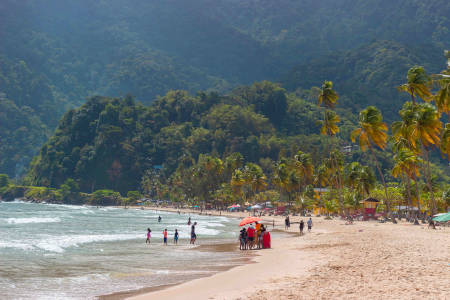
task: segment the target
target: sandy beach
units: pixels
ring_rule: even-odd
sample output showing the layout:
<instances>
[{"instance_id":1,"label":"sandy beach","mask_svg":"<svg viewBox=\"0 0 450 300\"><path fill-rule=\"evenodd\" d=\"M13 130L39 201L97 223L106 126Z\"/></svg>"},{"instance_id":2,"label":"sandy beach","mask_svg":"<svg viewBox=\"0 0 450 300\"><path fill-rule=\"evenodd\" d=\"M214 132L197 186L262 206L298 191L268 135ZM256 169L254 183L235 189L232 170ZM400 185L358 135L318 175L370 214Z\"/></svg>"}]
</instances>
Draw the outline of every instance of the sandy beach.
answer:
<instances>
[{"instance_id":1,"label":"sandy beach","mask_svg":"<svg viewBox=\"0 0 450 300\"><path fill-rule=\"evenodd\" d=\"M136 300L153 299L382 299L450 299L450 227L432 230L423 225L417 226L404 222L397 224L370 222L356 222L352 225L346 225L344 220L326 220L321 217L313 217L314 226L312 232L299 237L297 224L293 224L290 229L292 236L272 239L272 249L252 251L254 263L242 265L209 277L201 278L177 285L127 298ZM277 229L284 229L283 223L284 217L270 217L262 217L268 225L275 221ZM220 214L235 217L246 217L249 213L225 213ZM301 217L291 217L291 222L298 222ZM179 211L176 209L158 209L163 210ZM189 210L180 210L182 214Z\"/></svg>"}]
</instances>

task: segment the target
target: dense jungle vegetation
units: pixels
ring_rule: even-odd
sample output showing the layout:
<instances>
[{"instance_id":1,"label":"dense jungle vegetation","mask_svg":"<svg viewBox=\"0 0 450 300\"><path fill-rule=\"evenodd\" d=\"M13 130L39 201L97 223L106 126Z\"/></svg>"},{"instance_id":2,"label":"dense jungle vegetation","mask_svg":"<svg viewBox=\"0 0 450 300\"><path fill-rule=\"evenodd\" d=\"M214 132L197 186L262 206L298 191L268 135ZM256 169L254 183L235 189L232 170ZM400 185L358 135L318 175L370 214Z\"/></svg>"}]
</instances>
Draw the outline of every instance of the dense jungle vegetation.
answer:
<instances>
[{"instance_id":1,"label":"dense jungle vegetation","mask_svg":"<svg viewBox=\"0 0 450 300\"><path fill-rule=\"evenodd\" d=\"M429 199L422 205L437 208L431 190L446 191L449 178L445 130L448 112L445 108L445 80L437 75L445 66L444 50L449 47L450 2L441 0L410 1L360 0L293 1L183 0L131 2L127 1L49 0L44 2L4 0L0 5L0 172L16 178L15 182L43 186L29 193L47 195L48 189L56 191L58 202L76 194L105 189L119 191L124 197L128 191L194 201L203 201L240 195L235 188L241 184L246 198L258 196L262 190L276 191L291 201L302 198L310 186L332 186L342 210L344 199L357 199L343 190L354 188L344 176L354 161L354 171L369 168L380 183L402 184L409 202L413 202L411 191L415 188L417 199ZM383 116L381 123L389 125L387 144L372 140L366 150L351 133L360 126L364 115L379 120L380 116L371 106L379 107ZM424 115L435 117L430 143L418 136L413 141L406 138L421 128L412 126ZM298 156L312 162L314 180L295 168ZM250 180L255 173L264 176L265 187L251 187L235 178L241 175ZM337 93L340 103L316 103L325 90ZM185 182L186 178L201 178L211 176L217 180ZM223 172L213 173L214 163L224 165ZM420 167L421 173L411 172L411 159L417 159L412 165ZM119 199L115 191L103 193L112 197L111 203ZM15 194L7 183L2 190L11 196ZM367 195L370 189L360 188L358 196ZM411 85L399 92L396 88L406 83ZM401 158L406 160L400 168L397 161ZM325 174L331 181L320 180ZM286 177L293 180L289 186Z\"/></svg>"}]
</instances>

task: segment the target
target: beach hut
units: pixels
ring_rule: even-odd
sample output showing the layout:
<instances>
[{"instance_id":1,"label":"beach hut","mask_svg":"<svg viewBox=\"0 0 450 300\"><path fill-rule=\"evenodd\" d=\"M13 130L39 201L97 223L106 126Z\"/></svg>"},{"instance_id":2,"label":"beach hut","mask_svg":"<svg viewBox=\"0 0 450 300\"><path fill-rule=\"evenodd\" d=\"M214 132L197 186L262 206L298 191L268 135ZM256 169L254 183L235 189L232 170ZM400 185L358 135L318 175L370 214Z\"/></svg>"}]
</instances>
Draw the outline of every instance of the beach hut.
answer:
<instances>
[{"instance_id":1,"label":"beach hut","mask_svg":"<svg viewBox=\"0 0 450 300\"><path fill-rule=\"evenodd\" d=\"M367 198L361 202L363 205L363 211L364 219L366 220L372 218L374 218L375 220L376 209L380 201L374 198L368 197L370 198Z\"/></svg>"}]
</instances>

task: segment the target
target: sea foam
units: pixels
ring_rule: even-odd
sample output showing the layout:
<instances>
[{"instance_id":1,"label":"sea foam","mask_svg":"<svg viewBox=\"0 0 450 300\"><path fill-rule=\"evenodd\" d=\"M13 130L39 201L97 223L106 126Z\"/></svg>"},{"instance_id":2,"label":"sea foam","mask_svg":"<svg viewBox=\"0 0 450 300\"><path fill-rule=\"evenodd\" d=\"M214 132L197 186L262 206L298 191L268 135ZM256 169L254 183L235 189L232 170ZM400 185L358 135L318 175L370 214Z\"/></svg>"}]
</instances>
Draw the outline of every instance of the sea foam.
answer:
<instances>
[{"instance_id":1,"label":"sea foam","mask_svg":"<svg viewBox=\"0 0 450 300\"><path fill-rule=\"evenodd\" d=\"M6 219L7 223L10 224L19 224L38 223L57 223L61 222L61 219L58 217L51 218L49 217L31 217L29 218L10 218Z\"/></svg>"}]
</instances>

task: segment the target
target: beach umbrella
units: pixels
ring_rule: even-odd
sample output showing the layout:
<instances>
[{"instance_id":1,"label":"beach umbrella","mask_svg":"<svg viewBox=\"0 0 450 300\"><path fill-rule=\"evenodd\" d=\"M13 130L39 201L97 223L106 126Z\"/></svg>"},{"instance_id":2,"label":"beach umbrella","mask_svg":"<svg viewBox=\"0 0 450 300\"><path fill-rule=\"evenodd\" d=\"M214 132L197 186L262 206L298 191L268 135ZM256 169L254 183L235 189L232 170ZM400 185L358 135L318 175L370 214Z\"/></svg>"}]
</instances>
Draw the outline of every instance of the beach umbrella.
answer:
<instances>
[{"instance_id":1,"label":"beach umbrella","mask_svg":"<svg viewBox=\"0 0 450 300\"><path fill-rule=\"evenodd\" d=\"M261 219L257 217L248 217L244 218L240 223L239 226L244 226L252 223L261 221Z\"/></svg>"},{"instance_id":2,"label":"beach umbrella","mask_svg":"<svg viewBox=\"0 0 450 300\"><path fill-rule=\"evenodd\" d=\"M434 221L441 222L445 222L450 221L450 213L445 213L447 214L443 214L433 218Z\"/></svg>"}]
</instances>

